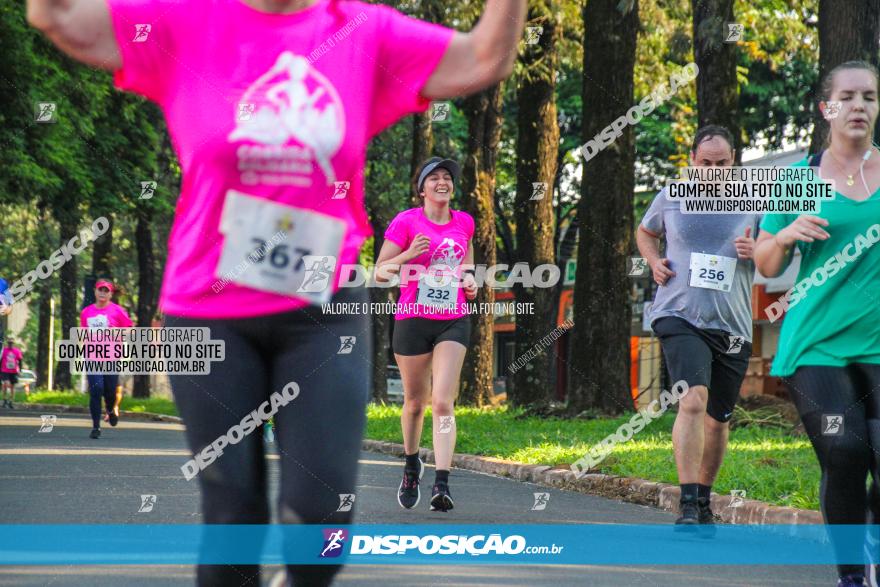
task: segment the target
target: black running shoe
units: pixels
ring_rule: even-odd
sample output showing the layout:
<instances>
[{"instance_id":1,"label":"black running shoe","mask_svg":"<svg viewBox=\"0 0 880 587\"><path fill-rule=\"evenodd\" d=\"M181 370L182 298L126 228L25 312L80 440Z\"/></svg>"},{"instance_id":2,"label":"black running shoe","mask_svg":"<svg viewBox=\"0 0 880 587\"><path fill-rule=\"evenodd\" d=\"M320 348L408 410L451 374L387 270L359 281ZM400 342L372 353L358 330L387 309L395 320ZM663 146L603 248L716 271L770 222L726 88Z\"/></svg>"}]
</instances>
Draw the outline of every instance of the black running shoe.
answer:
<instances>
[{"instance_id":1,"label":"black running shoe","mask_svg":"<svg viewBox=\"0 0 880 587\"><path fill-rule=\"evenodd\" d=\"M433 511L447 511L453 509L454 503L450 493L449 488L447 483L440 482L434 485L432 491L431 505L430 510Z\"/></svg>"},{"instance_id":2,"label":"black running shoe","mask_svg":"<svg viewBox=\"0 0 880 587\"><path fill-rule=\"evenodd\" d=\"M419 458L419 471L413 471L404 469L403 477L398 490L398 501L401 507L407 509L411 509L417 506L420 500L420 495L419 482L424 472L424 463Z\"/></svg>"},{"instance_id":3,"label":"black running shoe","mask_svg":"<svg viewBox=\"0 0 880 587\"><path fill-rule=\"evenodd\" d=\"M14 409L14 405L13 405L12 401L8 401L7 403L9 408L12 409Z\"/></svg>"},{"instance_id":4,"label":"black running shoe","mask_svg":"<svg viewBox=\"0 0 880 587\"><path fill-rule=\"evenodd\" d=\"M840 587L862 587L866 584L864 582L864 577L860 575L849 575L839 579L837 586Z\"/></svg>"},{"instance_id":5,"label":"black running shoe","mask_svg":"<svg viewBox=\"0 0 880 587\"><path fill-rule=\"evenodd\" d=\"M91 439L96 439L100 438L101 434L101 430L98 428L96 428L91 431L90 436Z\"/></svg>"},{"instance_id":6,"label":"black running shoe","mask_svg":"<svg viewBox=\"0 0 880 587\"><path fill-rule=\"evenodd\" d=\"M714 515L710 506L710 499L701 497L697 499L697 504L699 512L698 519L700 524L714 524Z\"/></svg>"},{"instance_id":7,"label":"black running shoe","mask_svg":"<svg viewBox=\"0 0 880 587\"><path fill-rule=\"evenodd\" d=\"M118 407L115 407L113 410L108 413L109 419L109 424L114 427L117 425L118 421Z\"/></svg>"},{"instance_id":8,"label":"black running shoe","mask_svg":"<svg viewBox=\"0 0 880 587\"><path fill-rule=\"evenodd\" d=\"M690 500L684 500L680 502L680 517L675 521L676 525L696 525L700 523L699 516L700 513L697 500L688 499Z\"/></svg>"}]
</instances>

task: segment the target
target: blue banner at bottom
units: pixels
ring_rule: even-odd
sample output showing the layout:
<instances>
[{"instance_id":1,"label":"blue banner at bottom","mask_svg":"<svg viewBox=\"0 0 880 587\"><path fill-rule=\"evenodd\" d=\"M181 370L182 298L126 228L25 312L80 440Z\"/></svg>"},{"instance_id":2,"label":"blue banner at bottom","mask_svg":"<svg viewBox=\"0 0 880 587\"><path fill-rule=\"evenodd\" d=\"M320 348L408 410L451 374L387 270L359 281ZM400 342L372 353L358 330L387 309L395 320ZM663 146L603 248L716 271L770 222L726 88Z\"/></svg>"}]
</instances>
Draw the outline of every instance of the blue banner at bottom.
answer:
<instances>
[{"instance_id":1,"label":"blue banner at bottom","mask_svg":"<svg viewBox=\"0 0 880 587\"><path fill-rule=\"evenodd\" d=\"M0 565L136 564L534 564L599 565L807 565L877 563L880 558L880 526L764 525L673 526L669 525L352 525L342 526L280 525L0 525Z\"/></svg>"}]
</instances>

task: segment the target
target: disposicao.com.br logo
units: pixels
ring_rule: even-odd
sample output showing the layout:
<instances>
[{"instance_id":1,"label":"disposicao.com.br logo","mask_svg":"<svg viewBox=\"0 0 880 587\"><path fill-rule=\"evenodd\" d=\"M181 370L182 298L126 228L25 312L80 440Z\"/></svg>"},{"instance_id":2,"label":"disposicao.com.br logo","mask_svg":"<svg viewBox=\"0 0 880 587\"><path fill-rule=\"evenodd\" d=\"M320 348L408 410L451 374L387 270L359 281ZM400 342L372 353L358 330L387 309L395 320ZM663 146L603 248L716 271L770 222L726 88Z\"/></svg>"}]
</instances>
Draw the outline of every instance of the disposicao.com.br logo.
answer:
<instances>
[{"instance_id":1,"label":"disposicao.com.br logo","mask_svg":"<svg viewBox=\"0 0 880 587\"><path fill-rule=\"evenodd\" d=\"M501 534L479 535L427 535L423 536L413 535L352 535L349 555L403 555L410 554L433 555L469 555L473 556L490 555L555 554L561 553L564 547L555 544L540 546L528 546L525 538L520 535L510 535L503 538Z\"/></svg>"}]
</instances>

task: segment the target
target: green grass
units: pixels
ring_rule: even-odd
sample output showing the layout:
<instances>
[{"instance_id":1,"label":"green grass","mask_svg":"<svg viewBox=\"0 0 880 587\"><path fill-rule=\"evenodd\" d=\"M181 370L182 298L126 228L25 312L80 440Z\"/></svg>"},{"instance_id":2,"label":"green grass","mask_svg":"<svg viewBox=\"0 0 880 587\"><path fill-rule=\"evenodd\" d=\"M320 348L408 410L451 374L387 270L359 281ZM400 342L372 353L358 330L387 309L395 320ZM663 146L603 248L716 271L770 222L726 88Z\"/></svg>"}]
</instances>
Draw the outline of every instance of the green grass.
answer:
<instances>
[{"instance_id":1,"label":"green grass","mask_svg":"<svg viewBox=\"0 0 880 587\"><path fill-rule=\"evenodd\" d=\"M568 465L583 457L592 445L614 431L631 416L613 419L573 420L530 417L522 418L519 410L505 407L484 409L456 407L457 443L456 452L495 457L533 464ZM808 439L774 428L748 427L731 431L729 449L713 491L724 494L733 489L745 490L746 497L779 505L818 510L819 467ZM613 451L598 467L600 472L670 483L677 482L671 439L674 414L667 414L649 425L628 442L616 446ZM366 437L378 440L402 442L400 428L400 406L369 405ZM423 433L423 446L431 446L431 419L429 409Z\"/></svg>"},{"instance_id":2,"label":"green grass","mask_svg":"<svg viewBox=\"0 0 880 587\"><path fill-rule=\"evenodd\" d=\"M522 411L507 407L481 409L465 407L456 407L457 452L502 458L531 464L568 465L585 456L592 445L615 431L629 416L613 419L572 420L553 418L521 417ZM722 495L733 489L745 490L746 497L775 504L807 509L818 509L819 468L808 439L803 436L793 436L781 429L768 427L747 427L731 431L728 453L713 489ZM613 451L599 466L600 472L670 483L677 483L670 433L675 415L666 414L649 425L628 442L616 446ZM371 404L368 408L367 439L402 442L400 427L400 406ZM126 411L178 415L172 400L158 398L145 399L124 397L120 409ZM30 394L27 402L88 406L88 395L79 393L38 390ZM431 432L430 408L425 419L423 446L430 446ZM16 401L25 402L24 393L17 393Z\"/></svg>"},{"instance_id":3,"label":"green grass","mask_svg":"<svg viewBox=\"0 0 880 587\"><path fill-rule=\"evenodd\" d=\"M15 401L25 403L41 403L88 407L89 395L70 391L49 391L44 389L33 391L27 399L23 392L16 392ZM132 412L144 412L177 416L178 412L173 401L169 399L159 398L135 398L124 396L120 405L120 410Z\"/></svg>"}]
</instances>

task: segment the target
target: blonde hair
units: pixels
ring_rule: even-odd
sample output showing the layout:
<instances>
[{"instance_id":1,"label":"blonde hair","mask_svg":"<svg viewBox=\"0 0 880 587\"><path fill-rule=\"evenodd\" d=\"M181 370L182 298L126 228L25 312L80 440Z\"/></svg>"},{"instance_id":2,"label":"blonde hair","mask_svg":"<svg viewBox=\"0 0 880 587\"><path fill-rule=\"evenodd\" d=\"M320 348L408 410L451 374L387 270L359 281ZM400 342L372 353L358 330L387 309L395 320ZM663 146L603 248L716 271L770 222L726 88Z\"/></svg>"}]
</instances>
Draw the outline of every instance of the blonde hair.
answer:
<instances>
[{"instance_id":1,"label":"blonde hair","mask_svg":"<svg viewBox=\"0 0 880 587\"><path fill-rule=\"evenodd\" d=\"M823 78L820 88L819 97L821 101L825 102L829 101L834 89L834 79L837 73L846 70L864 70L869 72L874 76L876 85L880 86L880 73L874 65L862 60L852 60L840 64L831 69ZM830 147L831 140L830 123L829 125L829 131L826 136L824 143L824 148Z\"/></svg>"}]
</instances>

